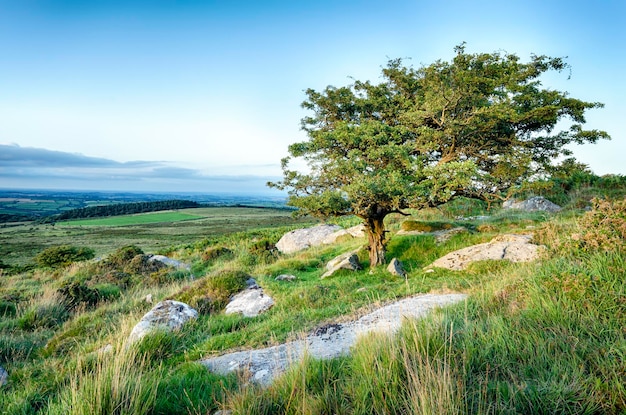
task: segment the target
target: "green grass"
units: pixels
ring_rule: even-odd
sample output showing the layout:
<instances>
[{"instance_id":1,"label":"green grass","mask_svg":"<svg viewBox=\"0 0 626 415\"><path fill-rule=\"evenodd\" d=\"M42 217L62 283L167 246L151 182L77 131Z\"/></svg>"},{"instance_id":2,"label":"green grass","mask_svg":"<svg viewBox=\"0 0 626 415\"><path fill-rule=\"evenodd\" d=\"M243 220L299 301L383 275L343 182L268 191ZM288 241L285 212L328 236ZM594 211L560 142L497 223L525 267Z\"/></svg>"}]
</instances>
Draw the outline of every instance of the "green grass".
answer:
<instances>
[{"instance_id":1,"label":"green grass","mask_svg":"<svg viewBox=\"0 0 626 415\"><path fill-rule=\"evenodd\" d=\"M0 284L0 301L4 310L0 324L0 364L10 372L10 382L0 390L0 408L15 414L100 413L205 414L223 408L250 414L307 414L572 413L598 413L619 414L626 412L626 303L626 265L622 252L597 252L562 241L563 235L581 231L577 212L565 212L554 217L538 214L497 214L487 221L463 221L470 233L456 235L439 246L431 235L399 236L392 233L400 228L400 218L389 217L390 238L387 257L399 257L410 274L407 280L389 275L383 268L341 273L321 281L324 264L337 254L363 246L364 240L355 239L282 257L271 249L283 233L299 224L271 210L198 210L194 213L204 219L146 226L96 227L78 238L90 242L106 235L118 245L136 231L162 230L168 243L181 226L184 231L198 230L175 247L162 247L169 255L192 264L196 279L191 281L188 274L169 274L133 271L131 276L93 262L76 264L60 270L36 270L14 275L3 275ZM331 321L351 319L383 303L417 293L459 291L471 294L467 302L432 314L428 319L407 321L395 338L373 336L360 339L351 356L327 361L304 360L266 389L242 387L242 379L213 375L196 362L201 358L236 350L273 345L289 340ZM222 272L242 272L253 276L277 304L265 314L255 318L226 315L211 307L176 333L156 333L129 350L122 345L134 324L153 306L144 300L148 293L157 301L186 294L202 296L201 286L224 289L205 282ZM426 274L422 268L446 252L489 240L497 233L534 231L550 252L543 260L529 265L487 261L460 272L441 270ZM59 289L71 281L106 294L95 304L82 303L70 309L60 309ZM420 220L446 221L451 212L431 212ZM96 353L108 343L117 351L108 357ZM275 281L277 274L295 274L295 282ZM239 232L210 234L211 225ZM478 233L477 226L487 222L492 228ZM209 255L212 249L227 249L223 255ZM367 260L364 250L359 257L364 266ZM65 232L59 226L49 231Z\"/></svg>"},{"instance_id":2,"label":"green grass","mask_svg":"<svg viewBox=\"0 0 626 415\"><path fill-rule=\"evenodd\" d=\"M180 210L180 213L201 217L200 219L175 222L146 223L122 226L79 226L72 222L62 226L27 224L16 226L0 226L0 257L5 265L22 266L32 263L33 258L42 251L50 247L63 245L82 246L94 249L97 257L102 257L123 246L134 245L141 247L147 253L164 252L176 245L221 237L226 234L248 231L259 228L304 226L315 222L310 218L293 218L290 211L282 209L235 207L218 207Z\"/></svg>"},{"instance_id":3,"label":"green grass","mask_svg":"<svg viewBox=\"0 0 626 415\"><path fill-rule=\"evenodd\" d=\"M117 216L98 219L91 219L67 221L61 222L56 225L60 226L123 226L147 224L158 223L170 223L182 221L201 219L201 216L178 212L171 212L166 212L150 213L131 215Z\"/></svg>"}]
</instances>

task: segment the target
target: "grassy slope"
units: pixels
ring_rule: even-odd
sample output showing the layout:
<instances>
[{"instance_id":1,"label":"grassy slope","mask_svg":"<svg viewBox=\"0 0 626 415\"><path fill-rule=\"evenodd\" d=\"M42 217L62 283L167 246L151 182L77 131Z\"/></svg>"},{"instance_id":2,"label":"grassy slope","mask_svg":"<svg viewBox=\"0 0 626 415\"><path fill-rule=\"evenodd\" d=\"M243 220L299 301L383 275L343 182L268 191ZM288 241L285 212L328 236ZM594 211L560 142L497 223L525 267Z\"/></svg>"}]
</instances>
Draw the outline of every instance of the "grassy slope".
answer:
<instances>
[{"instance_id":1,"label":"grassy slope","mask_svg":"<svg viewBox=\"0 0 626 415\"><path fill-rule=\"evenodd\" d=\"M576 231L575 215L565 213L544 225L545 215L499 215L489 221L490 227L478 222L462 222L475 232L456 236L441 246L428 236L392 237L388 253L403 260L411 274L407 281L389 276L382 270L345 273L331 279L319 280L324 262L339 253L359 246L363 241L355 240L277 259L264 242L274 243L287 228L260 230L223 236L181 246L171 252L175 256L194 263L194 270L209 279L220 270L236 269L251 273L277 301L275 308L255 319L219 314L203 315L179 333L150 336L138 349L125 350L123 343L133 325L151 306L142 300L148 292L158 299L174 297L195 284L179 273L163 279L145 276L91 308L83 307L64 315L54 292L63 282L92 279L93 268L80 264L61 271L37 271L3 279L0 288L4 316L0 324L0 363L11 372L11 381L0 396L0 407L13 413L98 413L107 413L115 404L131 413L209 413L222 405L250 414L275 413L620 413L625 411L626 333L624 259L619 254L587 253L559 245L557 235ZM408 322L396 339L363 338L352 357L325 362L305 362L267 390L237 389L235 377L225 378L210 374L194 361L201 357L229 350L274 344L342 316L361 313L377 303L420 292L461 290L473 294L468 302L418 322ZM461 272L442 271L424 273L421 268L448 251L488 240L497 232L525 232L537 226L551 253L543 262L528 265L486 262ZM118 349L113 360L90 353L109 343ZM209 249L222 246L231 249L231 254L210 259ZM298 275L295 283L273 281L281 272ZM447 220L436 213L422 214L422 218ZM395 231L400 226L391 220L389 227Z\"/></svg>"}]
</instances>

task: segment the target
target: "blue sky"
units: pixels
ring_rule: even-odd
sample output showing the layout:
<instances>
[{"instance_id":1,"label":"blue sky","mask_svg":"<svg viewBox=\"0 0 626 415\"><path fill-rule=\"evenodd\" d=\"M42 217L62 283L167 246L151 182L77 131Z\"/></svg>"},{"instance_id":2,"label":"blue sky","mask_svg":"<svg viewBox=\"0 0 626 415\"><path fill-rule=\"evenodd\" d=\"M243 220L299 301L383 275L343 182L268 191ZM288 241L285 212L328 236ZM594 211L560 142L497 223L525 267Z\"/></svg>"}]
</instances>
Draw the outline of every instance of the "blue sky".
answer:
<instances>
[{"instance_id":1,"label":"blue sky","mask_svg":"<svg viewBox=\"0 0 626 415\"><path fill-rule=\"evenodd\" d=\"M305 113L300 107L306 89L350 84L351 78L378 80L380 69L390 58L411 58L406 62L417 66L453 56L453 47L465 40L468 52L508 51L528 60L531 53L567 57L572 72L549 75L543 85L568 92L575 98L603 102L607 107L588 113L588 127L607 130L613 140L574 149L576 156L598 174L626 174L625 102L626 42L626 1L456 1L436 2L399 0L377 1L128 1L0 0L0 188L15 187L109 190L266 192L263 182L280 177L280 159L287 155L288 144L306 139L298 124Z\"/></svg>"}]
</instances>

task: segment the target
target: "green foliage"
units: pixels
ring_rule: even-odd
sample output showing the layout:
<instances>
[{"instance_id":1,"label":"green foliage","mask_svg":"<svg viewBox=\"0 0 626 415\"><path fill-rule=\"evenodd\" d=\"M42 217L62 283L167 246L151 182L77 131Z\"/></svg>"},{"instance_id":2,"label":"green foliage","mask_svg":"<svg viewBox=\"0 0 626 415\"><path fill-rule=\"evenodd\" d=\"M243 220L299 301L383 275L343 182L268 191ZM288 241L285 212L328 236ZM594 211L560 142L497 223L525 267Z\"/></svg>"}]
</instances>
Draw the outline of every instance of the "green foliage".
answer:
<instances>
[{"instance_id":1,"label":"green foliage","mask_svg":"<svg viewBox=\"0 0 626 415\"><path fill-rule=\"evenodd\" d=\"M173 369L165 375L159 384L156 401L154 407L153 414L166 415L211 414L217 410L217 403L223 399L225 390L234 388L234 379L225 379L210 372L203 365L193 362L187 362Z\"/></svg>"},{"instance_id":2,"label":"green foliage","mask_svg":"<svg viewBox=\"0 0 626 415\"><path fill-rule=\"evenodd\" d=\"M94 306L102 298L98 290L89 287L82 282L74 281L66 283L58 289L58 292L62 297L64 305L69 310L74 310L80 305Z\"/></svg>"},{"instance_id":3,"label":"green foliage","mask_svg":"<svg viewBox=\"0 0 626 415\"><path fill-rule=\"evenodd\" d=\"M53 414L96 415L121 414L134 415L149 414L154 404L160 375L159 371L151 372L145 359L134 352L134 347L127 350L118 350L110 355L104 354L97 356L95 362L80 359L76 370L70 378L68 387L63 390L57 401L50 406L48 413Z\"/></svg>"},{"instance_id":4,"label":"green foliage","mask_svg":"<svg viewBox=\"0 0 626 415\"><path fill-rule=\"evenodd\" d=\"M142 249L134 245L129 245L120 248L108 256L104 262L105 266L115 269L123 269L137 256L145 254Z\"/></svg>"},{"instance_id":5,"label":"green foliage","mask_svg":"<svg viewBox=\"0 0 626 415\"><path fill-rule=\"evenodd\" d=\"M233 253L232 250L222 246L208 246L202 253L201 257L203 261L212 261L218 258L232 257Z\"/></svg>"},{"instance_id":6,"label":"green foliage","mask_svg":"<svg viewBox=\"0 0 626 415\"><path fill-rule=\"evenodd\" d=\"M207 314L219 311L224 308L232 295L242 290L247 286L246 282L250 277L246 272L223 269L198 280L184 289L172 298L185 303L193 307L201 314Z\"/></svg>"},{"instance_id":7,"label":"green foliage","mask_svg":"<svg viewBox=\"0 0 626 415\"><path fill-rule=\"evenodd\" d=\"M18 320L18 326L23 330L31 331L40 328L54 328L62 324L70 316L63 304L40 304L32 307L25 311Z\"/></svg>"},{"instance_id":8,"label":"green foliage","mask_svg":"<svg viewBox=\"0 0 626 415\"><path fill-rule=\"evenodd\" d=\"M96 255L93 249L85 247L78 247L67 245L62 245L46 249L38 254L35 258L35 261L41 266L55 268L68 266L72 263L91 259Z\"/></svg>"},{"instance_id":9,"label":"green foliage","mask_svg":"<svg viewBox=\"0 0 626 415\"><path fill-rule=\"evenodd\" d=\"M370 242L370 265L383 264L385 257L385 216L401 209L438 206L460 196L495 201L508 189L547 171L553 158L571 153L565 146L570 143L594 142L609 137L605 131L583 130L585 111L603 106L599 103L587 102L569 97L567 93L541 87L540 76L546 72L563 70L569 66L561 59L533 55L528 63L522 63L516 55L501 53L467 54L464 45L459 45L452 62L438 61L418 69L403 66L402 60L391 60L383 70L383 82L377 84L359 81L343 88L330 86L320 93L309 88L303 107L313 113L302 120L302 126L310 139L289 146L290 157L283 160L283 180L268 185L289 191L289 205L299 208L301 213L322 216L356 215L365 221ZM310 168L308 174L289 169L292 158L304 159ZM559 131L556 127L570 120L569 129Z\"/></svg>"}]
</instances>

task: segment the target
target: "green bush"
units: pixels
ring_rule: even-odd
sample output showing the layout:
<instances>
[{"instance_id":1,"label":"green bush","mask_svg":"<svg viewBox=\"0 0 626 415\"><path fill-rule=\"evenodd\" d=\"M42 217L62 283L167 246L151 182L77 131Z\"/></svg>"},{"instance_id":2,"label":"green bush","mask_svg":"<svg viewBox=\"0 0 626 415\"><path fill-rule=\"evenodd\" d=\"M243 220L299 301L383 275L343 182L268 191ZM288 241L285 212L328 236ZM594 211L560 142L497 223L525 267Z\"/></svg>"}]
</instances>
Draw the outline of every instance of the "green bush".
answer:
<instances>
[{"instance_id":1,"label":"green bush","mask_svg":"<svg viewBox=\"0 0 626 415\"><path fill-rule=\"evenodd\" d=\"M143 254L138 254L131 259L123 268L124 271L131 274L142 275L148 275L152 273L157 272L168 267L160 261L150 261L150 256Z\"/></svg>"},{"instance_id":2,"label":"green bush","mask_svg":"<svg viewBox=\"0 0 626 415\"><path fill-rule=\"evenodd\" d=\"M215 259L223 257L232 257L233 253L230 249L220 246L215 247L208 247L203 251L201 256L202 260L206 262L215 260Z\"/></svg>"},{"instance_id":3,"label":"green bush","mask_svg":"<svg viewBox=\"0 0 626 415\"><path fill-rule=\"evenodd\" d=\"M35 261L39 266L54 268L64 267L76 262L92 259L95 255L95 251L93 249L85 247L78 247L67 245L63 245L45 249L35 257Z\"/></svg>"},{"instance_id":4,"label":"green bush","mask_svg":"<svg viewBox=\"0 0 626 415\"><path fill-rule=\"evenodd\" d=\"M61 288L58 289L59 294L62 296L65 306L68 310L72 310L81 304L85 304L89 306L94 306L101 298L99 291L91 288L80 282L75 281L64 284Z\"/></svg>"},{"instance_id":5,"label":"green bush","mask_svg":"<svg viewBox=\"0 0 626 415\"><path fill-rule=\"evenodd\" d=\"M145 254L142 249L134 245L129 245L118 249L106 258L103 264L110 269L116 269L120 270L127 266L136 256Z\"/></svg>"}]
</instances>

